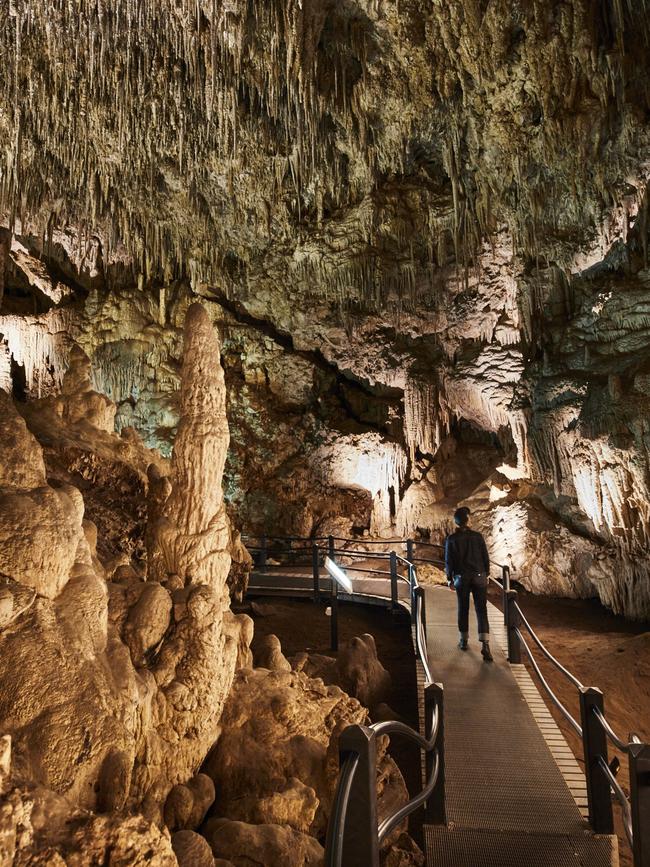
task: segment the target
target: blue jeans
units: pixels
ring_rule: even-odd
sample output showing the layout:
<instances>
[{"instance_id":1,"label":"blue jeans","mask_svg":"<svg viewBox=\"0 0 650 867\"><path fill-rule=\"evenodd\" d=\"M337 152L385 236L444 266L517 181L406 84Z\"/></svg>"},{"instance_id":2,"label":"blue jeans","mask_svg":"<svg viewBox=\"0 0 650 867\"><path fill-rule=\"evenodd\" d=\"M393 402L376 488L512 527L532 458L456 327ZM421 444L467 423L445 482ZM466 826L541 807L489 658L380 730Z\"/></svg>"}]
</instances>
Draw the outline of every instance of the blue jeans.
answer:
<instances>
[{"instance_id":1,"label":"blue jeans","mask_svg":"<svg viewBox=\"0 0 650 867\"><path fill-rule=\"evenodd\" d=\"M488 580L486 576L479 573L471 573L454 577L454 585L457 594L458 612L458 629L462 638L467 639L469 635L469 617L470 595L473 597L477 620L479 637L480 642L489 640L489 624L487 612L487 592Z\"/></svg>"}]
</instances>

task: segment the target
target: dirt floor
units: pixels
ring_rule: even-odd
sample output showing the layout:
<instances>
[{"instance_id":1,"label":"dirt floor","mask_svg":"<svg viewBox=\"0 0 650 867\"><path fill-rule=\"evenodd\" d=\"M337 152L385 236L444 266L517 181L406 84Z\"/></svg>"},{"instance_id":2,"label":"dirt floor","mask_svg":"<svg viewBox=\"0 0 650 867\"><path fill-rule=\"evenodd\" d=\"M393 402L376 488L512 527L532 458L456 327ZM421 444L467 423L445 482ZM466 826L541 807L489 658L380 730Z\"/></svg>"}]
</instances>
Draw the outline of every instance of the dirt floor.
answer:
<instances>
[{"instance_id":1,"label":"dirt floor","mask_svg":"<svg viewBox=\"0 0 650 867\"><path fill-rule=\"evenodd\" d=\"M550 652L586 686L598 687L604 694L606 716L611 726L624 741L633 731L645 742L650 741L650 623L634 623L614 615L594 600L571 600L540 597L519 589L520 605L529 622ZM579 722L579 702L576 688L552 665L536 654L544 675L562 702ZM548 705L580 764L584 768L581 740L550 699ZM615 800L615 820L619 843L621 865L632 865L631 854L623 828L620 811ZM621 763L618 780L625 792L629 796L628 764L624 754L612 747L609 758L617 755ZM495 592L491 601L500 607L499 593Z\"/></svg>"},{"instance_id":2,"label":"dirt floor","mask_svg":"<svg viewBox=\"0 0 650 867\"><path fill-rule=\"evenodd\" d=\"M644 741L650 741L650 623L631 623L610 613L596 602L538 597L521 590L520 604L532 626L553 655L587 686L596 686L604 692L607 718L614 729L624 740L633 731ZM392 676L392 690L388 702L397 715L413 726L418 725L415 669L408 618L402 611L395 615L381 608L351 604L340 604L339 643L366 632L373 634L377 644L379 659ZM277 635L287 656L303 651L335 656L330 649L330 619L325 614L325 606L311 602L270 598L261 600L265 616L255 615L255 643L270 632ZM579 719L578 691L560 672L537 655L546 678L563 703ZM419 757L414 749L396 742L390 748L413 794L419 784ZM551 710L581 766L584 767L581 741L552 702L547 701ZM615 803L615 821L620 843L621 867L632 867L631 855L623 829L621 813ZM617 755L621 763L618 778L625 792L629 794L628 766L625 755L612 748L609 756ZM410 830L416 840L420 841L420 826L416 819ZM496 590L490 600L500 608L500 595Z\"/></svg>"}]
</instances>

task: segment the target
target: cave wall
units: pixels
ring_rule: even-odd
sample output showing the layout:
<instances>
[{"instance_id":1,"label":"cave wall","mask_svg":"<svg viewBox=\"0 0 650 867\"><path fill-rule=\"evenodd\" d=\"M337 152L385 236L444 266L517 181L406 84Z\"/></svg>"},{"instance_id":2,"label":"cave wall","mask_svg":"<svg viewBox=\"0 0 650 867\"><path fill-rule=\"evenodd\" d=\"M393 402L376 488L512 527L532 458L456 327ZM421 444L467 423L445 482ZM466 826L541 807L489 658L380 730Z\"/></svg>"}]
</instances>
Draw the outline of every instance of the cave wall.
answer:
<instances>
[{"instance_id":1,"label":"cave wall","mask_svg":"<svg viewBox=\"0 0 650 867\"><path fill-rule=\"evenodd\" d=\"M524 583L547 592L599 596L618 611L646 617L650 608L648 570L647 346L647 182L649 174L648 19L642 4L580 0L512 4L502 0L422 4L409 0L166 2L76 4L16 2L3 10L0 137L5 151L0 187L2 283L0 383L22 399L58 390L74 343L89 353L95 387L117 402L117 428L135 426L150 444L168 451L177 424L181 321L190 302L199 297L222 333L232 444L226 469L226 495L237 521L251 531L418 533L440 538L458 501L472 501L498 560L510 563Z\"/></svg>"}]
</instances>

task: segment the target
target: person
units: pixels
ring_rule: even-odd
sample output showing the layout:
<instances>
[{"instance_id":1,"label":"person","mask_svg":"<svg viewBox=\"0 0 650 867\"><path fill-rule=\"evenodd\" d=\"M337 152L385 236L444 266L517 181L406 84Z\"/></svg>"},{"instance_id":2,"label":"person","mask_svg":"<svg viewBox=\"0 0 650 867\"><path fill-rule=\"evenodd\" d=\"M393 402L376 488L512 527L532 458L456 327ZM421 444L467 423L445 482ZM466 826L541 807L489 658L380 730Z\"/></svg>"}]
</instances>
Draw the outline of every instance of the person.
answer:
<instances>
[{"instance_id":1,"label":"person","mask_svg":"<svg viewBox=\"0 0 650 867\"><path fill-rule=\"evenodd\" d=\"M455 511L454 516L456 530L445 539L445 563L448 586L457 592L459 643L459 648L464 651L468 650L470 594L472 595L478 623L479 640L482 645L481 655L486 662L493 661L489 643L489 624L487 612L487 591L490 566L490 561L485 541L482 534L469 528L470 508L462 507Z\"/></svg>"}]
</instances>

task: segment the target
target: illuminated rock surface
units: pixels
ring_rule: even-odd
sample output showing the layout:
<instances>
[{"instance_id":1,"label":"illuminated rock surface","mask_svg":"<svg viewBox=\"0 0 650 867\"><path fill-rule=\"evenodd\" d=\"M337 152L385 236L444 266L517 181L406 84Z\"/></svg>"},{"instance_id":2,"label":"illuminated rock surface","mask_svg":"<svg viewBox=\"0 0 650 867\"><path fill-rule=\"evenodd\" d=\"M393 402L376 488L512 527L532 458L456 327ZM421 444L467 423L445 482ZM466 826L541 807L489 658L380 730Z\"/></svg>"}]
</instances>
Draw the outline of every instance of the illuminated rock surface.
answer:
<instances>
[{"instance_id":1,"label":"illuminated rock surface","mask_svg":"<svg viewBox=\"0 0 650 867\"><path fill-rule=\"evenodd\" d=\"M179 418L182 330L186 308L200 295L213 322L221 324L232 439L223 489L241 524L252 531L312 532L439 533L435 503L448 510L457 496L440 482L448 433L457 440L462 423L483 433L512 473L535 484L553 521L592 540L603 579L573 582L556 557L554 588L573 595L596 589L606 603L634 617L650 612L650 579L642 555L647 546L647 357L648 232L647 17L640 4L613 4L604 9L576 0L551 8L540 0L516 8L506 2L451 2L423 11L420 3L377 0L246 3L126 2L114 9L82 4L72 19L66 2L12 4L3 17L4 101L0 137L6 154L0 204L17 231L3 233L0 383L34 397L59 390L76 342L90 357L94 388L117 403L117 429L132 426L169 454ZM184 517L174 494L169 504L186 535L221 509L215 499L202 517ZM186 572L192 554L178 535L164 567ZM541 590L550 588L521 564L521 580ZM223 522L209 568L221 572L216 552L226 546ZM188 480L178 441L175 474ZM506 553L517 565L517 539ZM567 502L577 519L567 522Z\"/></svg>"},{"instance_id":2,"label":"illuminated rock surface","mask_svg":"<svg viewBox=\"0 0 650 867\"><path fill-rule=\"evenodd\" d=\"M226 722L238 701L243 718L277 691L299 738L312 737L319 762L332 762L335 737L315 708L313 720L301 719L294 706L306 691L320 708L335 699L311 675L330 662L303 659L294 669L272 641L252 669L252 621L231 613L230 598L242 599L252 562L240 533L371 537L413 537L441 542L457 504L468 503L496 561L527 587L540 593L599 598L614 610L639 619L650 616L650 432L650 352L648 15L643 3L452 0L430 4L407 0L120 0L12 0L0 9L0 654L0 732L12 735L19 783L54 790L76 808L105 811L82 822L89 853L123 832L114 810L143 810L143 840L159 833L160 864L175 862L168 838L147 823L167 821L182 865L210 861L202 838L193 837L207 803L196 777L209 750L236 738ZM243 756L230 793L218 783L209 843L219 858L239 866L246 846L317 864L329 793L320 765L301 774L281 764L278 786L251 777ZM368 705L380 704L385 673L371 648L356 646L337 665L336 677ZM335 701L353 717L366 712L342 692ZM246 722L237 736L255 744ZM251 791L235 788L239 773Z\"/></svg>"}]
</instances>

